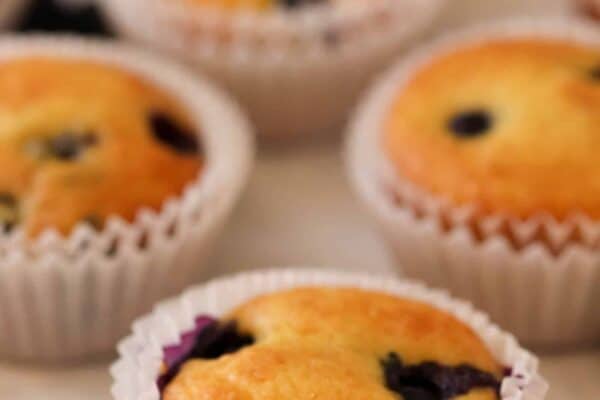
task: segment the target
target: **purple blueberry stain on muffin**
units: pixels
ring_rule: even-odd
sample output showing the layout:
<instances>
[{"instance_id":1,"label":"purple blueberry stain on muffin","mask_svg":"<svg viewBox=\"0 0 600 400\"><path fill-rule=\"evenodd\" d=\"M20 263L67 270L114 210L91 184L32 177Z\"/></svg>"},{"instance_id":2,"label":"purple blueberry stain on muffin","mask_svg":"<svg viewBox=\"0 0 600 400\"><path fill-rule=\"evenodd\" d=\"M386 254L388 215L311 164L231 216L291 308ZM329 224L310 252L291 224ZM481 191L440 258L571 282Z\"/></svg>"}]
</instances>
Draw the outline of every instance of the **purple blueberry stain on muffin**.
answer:
<instances>
[{"instance_id":1,"label":"purple blueberry stain on muffin","mask_svg":"<svg viewBox=\"0 0 600 400\"><path fill-rule=\"evenodd\" d=\"M446 366L433 362L427 362L417 365L405 365L399 356L395 353L390 353L381 363L384 373L386 386L392 391L401 394L404 400L449 400L468 393L473 389L484 388L492 389L499 395L500 381L491 374L477 369L468 365L461 365L453 367Z\"/></svg>"},{"instance_id":2,"label":"purple blueberry stain on muffin","mask_svg":"<svg viewBox=\"0 0 600 400\"><path fill-rule=\"evenodd\" d=\"M163 355L163 373L156 382L161 393L165 388L176 376L184 363L191 359L215 359L227 354L233 353L241 349L254 343L254 338L250 335L240 333L235 322L229 322L223 323L209 316L200 316L195 321L195 325L194 329L183 334L179 344L164 348Z\"/></svg>"}]
</instances>

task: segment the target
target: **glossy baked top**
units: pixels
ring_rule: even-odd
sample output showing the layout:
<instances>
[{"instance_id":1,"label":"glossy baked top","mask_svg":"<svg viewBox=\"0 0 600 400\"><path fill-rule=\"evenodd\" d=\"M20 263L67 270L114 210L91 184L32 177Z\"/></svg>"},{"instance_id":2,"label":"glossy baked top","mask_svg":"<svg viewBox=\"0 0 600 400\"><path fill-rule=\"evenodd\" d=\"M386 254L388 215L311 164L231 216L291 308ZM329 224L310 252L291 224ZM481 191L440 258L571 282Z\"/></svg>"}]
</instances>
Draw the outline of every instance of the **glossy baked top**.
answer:
<instances>
[{"instance_id":1,"label":"glossy baked top","mask_svg":"<svg viewBox=\"0 0 600 400\"><path fill-rule=\"evenodd\" d=\"M180 194L185 186L197 177L202 164L198 139L183 108L167 94L135 75L115 67L90 62L47 58L25 58L0 63L0 222L6 231L20 226L30 235L37 235L46 228L54 228L66 235L78 222L86 222L99 230L107 218L115 215L131 221L142 207L157 209L169 198Z\"/></svg>"},{"instance_id":2,"label":"glossy baked top","mask_svg":"<svg viewBox=\"0 0 600 400\"><path fill-rule=\"evenodd\" d=\"M457 319L428 305L384 294L353 289L302 288L265 296L249 302L233 312L219 329L209 323L200 330L194 349L189 351L181 369L166 387L163 394L163 400L399 400L495 400L503 370L476 334Z\"/></svg>"},{"instance_id":3,"label":"glossy baked top","mask_svg":"<svg viewBox=\"0 0 600 400\"><path fill-rule=\"evenodd\" d=\"M448 198L457 204L475 204L488 213L503 213L526 218L539 213L548 213L561 220L574 212L582 212L594 218L600 218L600 164L597 156L600 148L600 49L565 42L527 38L496 41L465 47L438 57L418 70L396 97L385 123L385 149L399 174L435 195Z\"/></svg>"}]
</instances>

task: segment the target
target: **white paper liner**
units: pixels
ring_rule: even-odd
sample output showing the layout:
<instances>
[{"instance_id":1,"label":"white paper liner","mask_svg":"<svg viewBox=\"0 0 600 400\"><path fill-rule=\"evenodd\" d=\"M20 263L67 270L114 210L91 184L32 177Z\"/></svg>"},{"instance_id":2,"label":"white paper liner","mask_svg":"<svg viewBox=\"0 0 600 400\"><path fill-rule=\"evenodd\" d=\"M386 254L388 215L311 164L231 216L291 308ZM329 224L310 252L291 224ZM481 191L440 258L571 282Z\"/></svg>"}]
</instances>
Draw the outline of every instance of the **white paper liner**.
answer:
<instances>
[{"instance_id":1,"label":"white paper liner","mask_svg":"<svg viewBox=\"0 0 600 400\"><path fill-rule=\"evenodd\" d=\"M513 336L501 331L483 314L473 309L468 303L450 298L445 292L428 289L419 283L388 278L323 270L299 269L280 270L271 270L240 274L232 277L219 279L189 290L179 297L159 304L151 314L137 321L133 327L133 334L119 344L120 359L112 366L111 373L114 379L112 393L115 400L159 400L160 396L156 383L162 363L164 348L179 343L181 334L193 329L195 317L203 315L221 316L246 301L260 295L301 286L355 287L388 293L424 302L452 314L472 328L481 338L499 362L512 370L511 375L502 381L501 400L540 400L545 398L547 384L538 372L538 359L520 347Z\"/></svg>"},{"instance_id":2,"label":"white paper liner","mask_svg":"<svg viewBox=\"0 0 600 400\"><path fill-rule=\"evenodd\" d=\"M31 0L0 0L0 29L6 29L12 27L29 4Z\"/></svg>"},{"instance_id":3,"label":"white paper liner","mask_svg":"<svg viewBox=\"0 0 600 400\"><path fill-rule=\"evenodd\" d=\"M171 94L186 107L196 127L205 150L206 165L200 176L188 186L180 198L169 199L159 212L142 208L134 222L127 222L115 217L109 219L104 230L98 233L82 223L66 238L51 230L29 241L21 232L0 239L0 356L15 359L56 360L74 359L110 350L135 317L146 311L157 301L180 290L193 282L242 189L251 168L253 153L251 128L235 104L210 84L185 70L127 46L73 38L34 37L26 38L6 37L0 41L0 60L36 55L91 60L118 66L139 75ZM108 254L116 242L116 253Z\"/></svg>"},{"instance_id":4,"label":"white paper liner","mask_svg":"<svg viewBox=\"0 0 600 400\"><path fill-rule=\"evenodd\" d=\"M467 0L452 0L452 6L446 7L445 11L440 19L440 22L443 28L459 27L464 26L465 22L483 22L493 20L500 18L549 15L567 15L572 13L573 3L579 0Z\"/></svg>"},{"instance_id":5,"label":"white paper liner","mask_svg":"<svg viewBox=\"0 0 600 400\"><path fill-rule=\"evenodd\" d=\"M547 19L522 19L481 26L452 36L417 51L402 61L383 77L359 109L350 129L347 158L351 178L358 193L377 219L405 273L436 286L447 287L453 294L469 300L489 313L494 320L526 342L538 345L580 345L600 340L600 314L597 307L600 302L600 245L600 222L577 214L562 223L544 214L523 221L500 215L480 217L472 207L455 207L444 200L420 191L396 174L381 147L382 124L395 96L413 72L433 57L463 45L498 38L530 36L565 39L600 46L600 33L596 28L575 19Z\"/></svg>"},{"instance_id":6,"label":"white paper liner","mask_svg":"<svg viewBox=\"0 0 600 400\"><path fill-rule=\"evenodd\" d=\"M118 31L126 36L170 52L196 65L225 86L241 100L257 126L260 134L273 138L284 138L331 133L341 125L358 95L370 78L388 64L396 55L430 26L446 0L379 0L345 8L310 7L303 11L292 12L278 11L255 12L231 11L184 6L182 0L102 0L106 13Z\"/></svg>"}]
</instances>

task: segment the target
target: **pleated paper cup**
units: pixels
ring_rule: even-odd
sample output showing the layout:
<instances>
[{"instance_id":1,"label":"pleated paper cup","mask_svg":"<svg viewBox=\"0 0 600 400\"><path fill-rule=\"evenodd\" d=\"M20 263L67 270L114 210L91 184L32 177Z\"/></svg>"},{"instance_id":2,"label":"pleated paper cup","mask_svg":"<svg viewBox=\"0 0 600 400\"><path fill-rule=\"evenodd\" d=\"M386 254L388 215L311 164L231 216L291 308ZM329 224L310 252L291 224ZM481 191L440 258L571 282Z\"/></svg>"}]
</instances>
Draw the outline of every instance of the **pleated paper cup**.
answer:
<instances>
[{"instance_id":1,"label":"pleated paper cup","mask_svg":"<svg viewBox=\"0 0 600 400\"><path fill-rule=\"evenodd\" d=\"M17 22L19 18L25 10L30 4L30 0L0 0L0 29L7 29L13 27Z\"/></svg>"},{"instance_id":2,"label":"pleated paper cup","mask_svg":"<svg viewBox=\"0 0 600 400\"><path fill-rule=\"evenodd\" d=\"M277 291L306 286L353 287L378 291L426 303L453 315L473 329L488 347L497 360L511 372L502 382L501 400L541 400L545 398L547 384L538 371L538 361L534 356L520 347L514 337L502 331L488 320L487 316L475 310L467 303L453 299L444 292L429 289L418 283L385 277L311 269L285 269L246 273L216 280L189 290L179 297L159 304L152 313L137 321L133 327L133 334L119 344L120 359L112 366L111 371L114 381L112 393L115 400L160 400L160 394L156 382L161 373L164 349L180 343L182 334L193 331L195 319L199 316L208 315L219 317L252 298Z\"/></svg>"},{"instance_id":3,"label":"pleated paper cup","mask_svg":"<svg viewBox=\"0 0 600 400\"><path fill-rule=\"evenodd\" d=\"M181 68L126 46L84 39L35 37L25 38L8 38L0 39L0 61L31 56L44 56L93 61L117 66L145 79L171 94L186 107L195 124L205 151L206 165L200 176L191 182L180 197L168 199L161 210L141 209L133 223L116 217L110 218L102 231L95 231L87 224L79 224L67 238L49 230L34 240L19 231L0 237L0 357L21 360L61 361L78 359L111 350L119 338L125 334L132 320L149 309L157 301L196 281L196 276L205 266L206 257L238 198L251 168L253 153L252 133L248 123L235 104L209 83ZM116 195L127 188L115 188Z\"/></svg>"},{"instance_id":4,"label":"pleated paper cup","mask_svg":"<svg viewBox=\"0 0 600 400\"><path fill-rule=\"evenodd\" d=\"M435 286L448 288L454 295L467 299L490 314L499 325L517 335L522 341L539 346L563 346L584 345L600 341L600 290L600 221L594 221L584 215L575 215L561 222L544 213L525 220L518 220L506 215L483 215L472 205L458 207L443 199L421 190L396 173L382 147L383 123L395 96L421 66L439 55L470 44L511 37L536 37L560 39L600 46L600 33L595 27L573 19L523 19L481 26L456 35L420 49L402 61L384 76L360 107L350 129L347 158L350 176L357 192L379 224L405 274Z\"/></svg>"},{"instance_id":5,"label":"pleated paper cup","mask_svg":"<svg viewBox=\"0 0 600 400\"><path fill-rule=\"evenodd\" d=\"M234 11L188 5L182 0L101 0L107 15L117 30L124 35L161 49L190 62L220 82L239 98L257 126L259 134L274 139L332 134L341 126L358 95L372 76L383 68L404 48L419 37L430 26L445 0L375 0L343 6L321 5L294 11L279 10L269 11Z\"/></svg>"},{"instance_id":6,"label":"pleated paper cup","mask_svg":"<svg viewBox=\"0 0 600 400\"><path fill-rule=\"evenodd\" d=\"M545 15L550 16L555 15L567 15L573 13L573 1L597 1L595 0L484 0L453 0L445 9L440 19L440 23L444 28L448 28L464 26L465 23L480 23L501 18Z\"/></svg>"}]
</instances>

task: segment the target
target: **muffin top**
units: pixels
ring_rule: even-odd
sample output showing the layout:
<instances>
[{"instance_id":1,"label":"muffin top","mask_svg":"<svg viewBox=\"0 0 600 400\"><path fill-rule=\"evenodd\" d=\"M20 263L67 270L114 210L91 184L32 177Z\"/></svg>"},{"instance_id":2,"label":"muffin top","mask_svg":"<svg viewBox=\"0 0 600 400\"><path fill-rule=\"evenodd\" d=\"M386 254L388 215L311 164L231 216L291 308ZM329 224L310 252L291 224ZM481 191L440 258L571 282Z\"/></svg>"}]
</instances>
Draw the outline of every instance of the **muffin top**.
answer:
<instances>
[{"instance_id":1,"label":"muffin top","mask_svg":"<svg viewBox=\"0 0 600 400\"><path fill-rule=\"evenodd\" d=\"M503 213L523 219L543 212L562 220L573 213L582 213L594 218L600 218L600 164L596 161L600 148L600 50L580 44L546 39L522 38L498 40L470 45L434 58L415 72L395 98L385 122L384 147L398 174L433 195L446 198L458 205L473 204L486 214Z\"/></svg>"},{"instance_id":2,"label":"muffin top","mask_svg":"<svg viewBox=\"0 0 600 400\"><path fill-rule=\"evenodd\" d=\"M118 216L131 221L141 208L159 209L168 198L181 194L184 187L198 176L202 167L199 144L191 122L181 105L168 95L140 77L116 67L93 62L41 57L0 61L0 221L5 231L19 227L32 237L50 227L66 235L78 222L86 222L99 229L109 216Z\"/></svg>"},{"instance_id":3,"label":"muffin top","mask_svg":"<svg viewBox=\"0 0 600 400\"><path fill-rule=\"evenodd\" d=\"M304 400L308 399L339 400L417 400L498 400L499 383L504 371L473 331L453 317L425 304L380 293L353 289L302 288L264 296L242 305L221 323L208 324L198 332L194 346L179 363L163 393L163 400Z\"/></svg>"}]
</instances>

